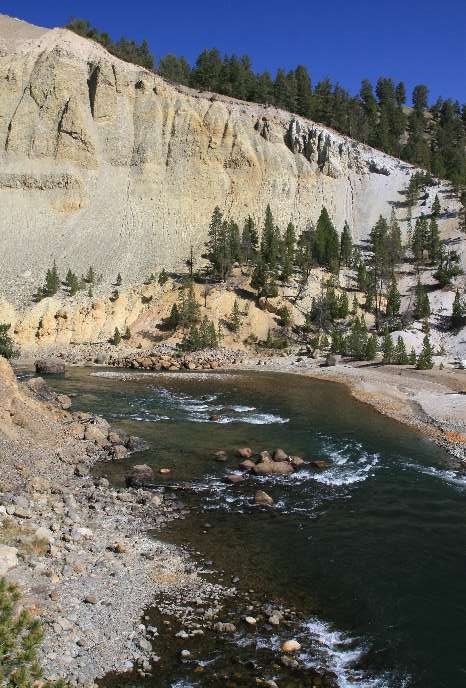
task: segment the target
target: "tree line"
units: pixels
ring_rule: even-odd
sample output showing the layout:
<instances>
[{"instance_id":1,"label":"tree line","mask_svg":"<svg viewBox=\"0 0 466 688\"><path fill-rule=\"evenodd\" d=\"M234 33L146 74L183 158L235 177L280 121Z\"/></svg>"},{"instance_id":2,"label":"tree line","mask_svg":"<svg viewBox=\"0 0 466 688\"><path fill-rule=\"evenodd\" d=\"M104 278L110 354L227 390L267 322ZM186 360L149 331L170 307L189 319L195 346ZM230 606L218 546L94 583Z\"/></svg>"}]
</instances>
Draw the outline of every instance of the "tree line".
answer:
<instances>
[{"instance_id":1,"label":"tree line","mask_svg":"<svg viewBox=\"0 0 466 688\"><path fill-rule=\"evenodd\" d=\"M247 101L272 105L331 127L344 134L428 170L437 177L450 179L457 187L466 184L466 105L461 105L457 100L440 98L430 105L428 87L423 84L415 85L411 95L412 108L405 108L408 101L405 84L386 77L380 77L374 86L369 80L363 79L358 94L352 95L338 83L333 84L329 79L321 80L314 85L306 67L300 64L293 70L278 69L274 76L268 71L255 73L249 56L223 55L215 48L202 50L193 66L183 57L168 53L157 62L145 41L139 43L123 37L114 42L107 33L94 29L88 20L74 19L65 27L100 43L119 58L155 71L168 80L202 90L210 91Z\"/></svg>"}]
</instances>

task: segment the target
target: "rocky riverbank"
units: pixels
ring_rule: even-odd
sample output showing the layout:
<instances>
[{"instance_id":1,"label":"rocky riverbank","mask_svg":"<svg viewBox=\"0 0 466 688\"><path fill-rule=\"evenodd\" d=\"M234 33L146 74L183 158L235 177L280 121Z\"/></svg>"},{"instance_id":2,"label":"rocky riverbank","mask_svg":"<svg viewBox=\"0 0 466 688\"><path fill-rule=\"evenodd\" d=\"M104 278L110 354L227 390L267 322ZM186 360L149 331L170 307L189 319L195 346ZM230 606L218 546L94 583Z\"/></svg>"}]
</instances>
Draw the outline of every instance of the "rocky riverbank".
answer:
<instances>
[{"instance_id":1,"label":"rocky riverbank","mask_svg":"<svg viewBox=\"0 0 466 688\"><path fill-rule=\"evenodd\" d=\"M428 437L448 451L454 464L466 468L466 371L455 368L438 369L419 371L409 366L348 363L341 361L338 365L326 366L323 361L293 355L289 356L263 358L249 358L239 366L246 370L269 370L275 372L291 373L344 384L356 399L373 407L379 412L408 426Z\"/></svg>"},{"instance_id":2,"label":"rocky riverbank","mask_svg":"<svg viewBox=\"0 0 466 688\"><path fill-rule=\"evenodd\" d=\"M183 516L187 512L173 495L142 489L114 490L105 478L95 479L89 473L95 461L120 459L138 445L137 440L114 431L104 419L85 413L69 411L71 400L64 395L56 395L39 377L19 385L7 361L0 357L0 452L2 459L2 477L0 490L0 574L19 584L23 594L21 604L39 617L44 626L45 634L42 652L42 661L46 677L61 677L76 684L91 685L95 679L111 671L148 670L156 659L150 642L159 631L141 621L144 610L161 595L165 613L180 614L191 604L202 611L192 613L185 623L188 627L208 610L214 608L210 617L213 621L220 610L219 599L234 592L202 578L186 553L178 548L156 541L147 534L148 528L159 528L169 521Z\"/></svg>"}]
</instances>

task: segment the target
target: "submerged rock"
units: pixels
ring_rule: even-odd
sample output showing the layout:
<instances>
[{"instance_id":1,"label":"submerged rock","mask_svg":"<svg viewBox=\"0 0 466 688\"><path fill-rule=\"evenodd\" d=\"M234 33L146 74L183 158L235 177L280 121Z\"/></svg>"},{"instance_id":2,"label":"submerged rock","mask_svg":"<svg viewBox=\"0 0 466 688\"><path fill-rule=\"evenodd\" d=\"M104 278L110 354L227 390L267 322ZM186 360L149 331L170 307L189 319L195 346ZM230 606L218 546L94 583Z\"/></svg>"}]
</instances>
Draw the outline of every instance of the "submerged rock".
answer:
<instances>
[{"instance_id":1,"label":"submerged rock","mask_svg":"<svg viewBox=\"0 0 466 688\"><path fill-rule=\"evenodd\" d=\"M251 448L247 447L242 447L244 448L238 448L236 452L237 456L243 459L250 459L253 454L253 452Z\"/></svg>"},{"instance_id":2,"label":"submerged rock","mask_svg":"<svg viewBox=\"0 0 466 688\"><path fill-rule=\"evenodd\" d=\"M65 375L65 365L64 361L55 359L38 359L35 363L35 369L38 374L43 375Z\"/></svg>"},{"instance_id":3,"label":"submerged rock","mask_svg":"<svg viewBox=\"0 0 466 688\"><path fill-rule=\"evenodd\" d=\"M297 641L293 639L283 642L283 643L281 647L282 651L288 653L296 652L300 650L301 648L301 644Z\"/></svg>"},{"instance_id":4,"label":"submerged rock","mask_svg":"<svg viewBox=\"0 0 466 688\"><path fill-rule=\"evenodd\" d=\"M323 459L319 459L321 460L314 460L310 462L310 466L315 469L318 470L325 470L325 469L330 467L331 466L331 462L327 460Z\"/></svg>"},{"instance_id":5,"label":"submerged rock","mask_svg":"<svg viewBox=\"0 0 466 688\"><path fill-rule=\"evenodd\" d=\"M154 473L152 468L146 464L134 465L130 473L126 477L126 482L127 486L133 486L137 487L145 484L152 483L154 479Z\"/></svg>"},{"instance_id":6,"label":"submerged rock","mask_svg":"<svg viewBox=\"0 0 466 688\"><path fill-rule=\"evenodd\" d=\"M254 500L256 505L271 506L275 503L274 502L273 498L264 491L262 490L258 490L255 494Z\"/></svg>"}]
</instances>

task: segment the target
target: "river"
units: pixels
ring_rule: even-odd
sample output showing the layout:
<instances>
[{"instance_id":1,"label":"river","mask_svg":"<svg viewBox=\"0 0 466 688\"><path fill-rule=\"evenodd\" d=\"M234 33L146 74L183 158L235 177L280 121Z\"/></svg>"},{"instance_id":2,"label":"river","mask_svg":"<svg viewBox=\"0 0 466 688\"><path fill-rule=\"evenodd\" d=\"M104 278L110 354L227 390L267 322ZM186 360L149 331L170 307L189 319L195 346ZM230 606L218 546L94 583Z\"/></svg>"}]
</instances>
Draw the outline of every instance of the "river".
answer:
<instances>
[{"instance_id":1,"label":"river","mask_svg":"<svg viewBox=\"0 0 466 688\"><path fill-rule=\"evenodd\" d=\"M156 536L172 542L186 544L240 580L240 584L284 601L303 614L299 638L303 645L300 661L335 672L340 688L463 688L466 684L466 609L466 477L450 469L445 452L420 435L354 400L343 386L287 374L239 372L131 374L93 369L71 369L64 379L52 381L55 390L75 394L74 407L102 414L112 423L146 439L152 447L126 461L103 465L97 469L121 485L129 463L144 463L173 469L169 476L156 476L160 484L188 484L183 497L191 511L189 518L173 523ZM288 477L249 478L236 485L227 485L223 477L237 468L236 448L246 445L257 451L279 447L308 459L330 459L331 467L319 473L307 467ZM252 506L252 496L261 487L276 500L273 508L265 509ZM167 685L204 685L202 677L186 683L179 671ZM227 463L216 463L212 454L221 448L229 454Z\"/></svg>"}]
</instances>

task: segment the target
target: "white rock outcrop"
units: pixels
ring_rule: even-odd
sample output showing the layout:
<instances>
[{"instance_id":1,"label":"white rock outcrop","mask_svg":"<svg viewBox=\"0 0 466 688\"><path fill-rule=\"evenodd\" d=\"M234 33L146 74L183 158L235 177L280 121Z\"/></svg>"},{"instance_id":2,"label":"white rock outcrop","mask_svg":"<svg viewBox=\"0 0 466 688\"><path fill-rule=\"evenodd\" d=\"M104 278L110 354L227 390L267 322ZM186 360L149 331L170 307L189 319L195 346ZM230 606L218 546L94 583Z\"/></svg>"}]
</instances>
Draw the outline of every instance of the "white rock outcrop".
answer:
<instances>
[{"instance_id":1,"label":"white rock outcrop","mask_svg":"<svg viewBox=\"0 0 466 688\"><path fill-rule=\"evenodd\" d=\"M0 294L17 301L30 296L55 258L63 273L69 267L79 273L93 265L109 284L119 271L126 282L140 280L159 266L175 267L186 256L191 244L199 256L213 208L218 204L225 214L241 220L249 213L261 222L267 202L281 226L292 220L300 231L316 220L324 204L340 230L347 219L356 239L364 237L381 212L387 215L404 198L401 194L413 169L408 165L314 123L276 109L172 85L151 72L116 59L97 44L63 29L43 29L0 15L0 201L2 209L0 224Z\"/></svg>"}]
</instances>

